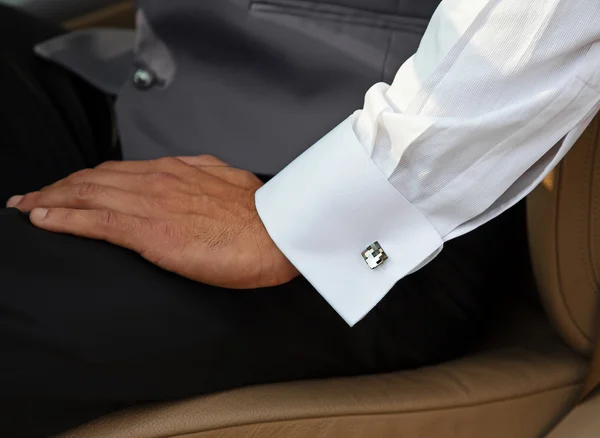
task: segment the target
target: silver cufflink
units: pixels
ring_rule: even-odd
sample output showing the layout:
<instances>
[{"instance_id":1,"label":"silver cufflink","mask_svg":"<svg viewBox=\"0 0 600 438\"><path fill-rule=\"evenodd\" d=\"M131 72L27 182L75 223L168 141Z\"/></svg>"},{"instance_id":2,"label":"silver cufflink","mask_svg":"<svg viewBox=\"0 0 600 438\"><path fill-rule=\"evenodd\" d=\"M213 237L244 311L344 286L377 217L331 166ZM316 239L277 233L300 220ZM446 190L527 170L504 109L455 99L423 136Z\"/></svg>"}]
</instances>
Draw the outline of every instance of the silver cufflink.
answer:
<instances>
[{"instance_id":1,"label":"silver cufflink","mask_svg":"<svg viewBox=\"0 0 600 438\"><path fill-rule=\"evenodd\" d=\"M389 258L379 243L376 241L368 247L362 253L363 258L367 264L371 269L375 269L382 264Z\"/></svg>"}]
</instances>

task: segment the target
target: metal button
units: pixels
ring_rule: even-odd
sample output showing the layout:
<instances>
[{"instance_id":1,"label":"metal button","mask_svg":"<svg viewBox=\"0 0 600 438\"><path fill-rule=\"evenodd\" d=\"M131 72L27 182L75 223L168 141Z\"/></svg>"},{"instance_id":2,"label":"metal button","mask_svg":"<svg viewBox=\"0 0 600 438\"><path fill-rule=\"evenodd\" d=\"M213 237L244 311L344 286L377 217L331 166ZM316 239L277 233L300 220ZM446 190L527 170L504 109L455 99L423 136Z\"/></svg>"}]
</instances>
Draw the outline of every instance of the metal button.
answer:
<instances>
[{"instance_id":1,"label":"metal button","mask_svg":"<svg viewBox=\"0 0 600 438\"><path fill-rule=\"evenodd\" d=\"M149 89L155 85L157 81L156 75L151 71L145 68L138 68L134 73L133 78L133 82L136 87L141 90L145 90Z\"/></svg>"},{"instance_id":2,"label":"metal button","mask_svg":"<svg viewBox=\"0 0 600 438\"><path fill-rule=\"evenodd\" d=\"M372 269L376 268L382 264L389 258L379 243L376 241L368 247L361 253L364 259L368 266Z\"/></svg>"}]
</instances>

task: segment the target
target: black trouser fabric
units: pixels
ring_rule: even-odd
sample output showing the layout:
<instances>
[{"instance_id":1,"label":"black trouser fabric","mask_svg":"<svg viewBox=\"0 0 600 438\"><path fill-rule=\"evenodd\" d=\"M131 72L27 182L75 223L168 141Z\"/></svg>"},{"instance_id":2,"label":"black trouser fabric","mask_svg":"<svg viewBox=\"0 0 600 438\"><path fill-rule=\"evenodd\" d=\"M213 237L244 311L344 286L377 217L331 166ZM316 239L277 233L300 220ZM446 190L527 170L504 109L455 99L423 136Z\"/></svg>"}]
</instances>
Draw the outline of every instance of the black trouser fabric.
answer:
<instances>
[{"instance_id":1,"label":"black trouser fabric","mask_svg":"<svg viewBox=\"0 0 600 438\"><path fill-rule=\"evenodd\" d=\"M438 258L418 272L402 280L372 312L354 328L349 328L303 277L283 286L258 290L226 290L195 283L159 269L129 251L105 243L41 231L30 225L26 216L13 209L0 210L0 435L8 437L48 436L121 408L135 404L179 399L251 384L382 372L417 367L450 359L465 353L484 332L491 309L510 284L512 265L522 262L522 211L521 207L466 236L449 243ZM0 203L4 203L9 196L35 190L81 168L92 166L112 155L110 118L106 98L58 67L34 58L32 44L56 34L58 30L14 11L0 7Z\"/></svg>"}]
</instances>

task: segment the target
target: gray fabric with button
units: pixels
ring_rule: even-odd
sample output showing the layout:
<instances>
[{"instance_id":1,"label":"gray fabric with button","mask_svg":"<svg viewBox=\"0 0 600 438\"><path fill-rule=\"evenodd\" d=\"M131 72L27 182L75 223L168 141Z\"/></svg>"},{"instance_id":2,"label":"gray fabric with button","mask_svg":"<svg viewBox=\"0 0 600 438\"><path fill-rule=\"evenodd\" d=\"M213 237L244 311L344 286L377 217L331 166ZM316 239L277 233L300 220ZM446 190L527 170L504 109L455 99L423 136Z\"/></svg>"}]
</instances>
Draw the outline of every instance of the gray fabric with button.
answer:
<instances>
[{"instance_id":1,"label":"gray fabric with button","mask_svg":"<svg viewBox=\"0 0 600 438\"><path fill-rule=\"evenodd\" d=\"M355 110L362 107L365 91L379 81L391 82L399 66L415 52L425 27L440 0L423 0L416 5L413 0L347 0L323 1L295 0L138 0L139 9L137 42L127 31L103 30L81 32L38 46L38 53L69 67L100 88L119 95L116 108L125 159L150 159L171 155L213 154L235 166L266 174L275 174Z\"/></svg>"}]
</instances>

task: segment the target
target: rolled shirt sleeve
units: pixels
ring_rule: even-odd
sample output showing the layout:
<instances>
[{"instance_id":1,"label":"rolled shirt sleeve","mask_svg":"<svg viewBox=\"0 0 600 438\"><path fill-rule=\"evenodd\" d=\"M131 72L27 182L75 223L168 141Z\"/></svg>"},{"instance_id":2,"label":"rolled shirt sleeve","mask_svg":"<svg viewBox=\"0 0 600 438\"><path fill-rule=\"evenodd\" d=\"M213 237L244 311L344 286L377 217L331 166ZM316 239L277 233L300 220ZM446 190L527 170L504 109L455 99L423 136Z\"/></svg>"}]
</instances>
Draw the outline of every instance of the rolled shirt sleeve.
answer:
<instances>
[{"instance_id":1,"label":"rolled shirt sleeve","mask_svg":"<svg viewBox=\"0 0 600 438\"><path fill-rule=\"evenodd\" d=\"M385 295L398 280L429 262L442 248L443 242L464 234L501 213L527 195L570 149L600 107L600 28L597 24L600 2L590 0L444 0L436 12L416 54L401 67L392 85L376 84L367 92L364 109L357 111L257 192L256 207L271 237L286 256L350 325L358 323ZM377 241L389 258L373 270L364 261L361 252Z\"/></svg>"}]
</instances>

